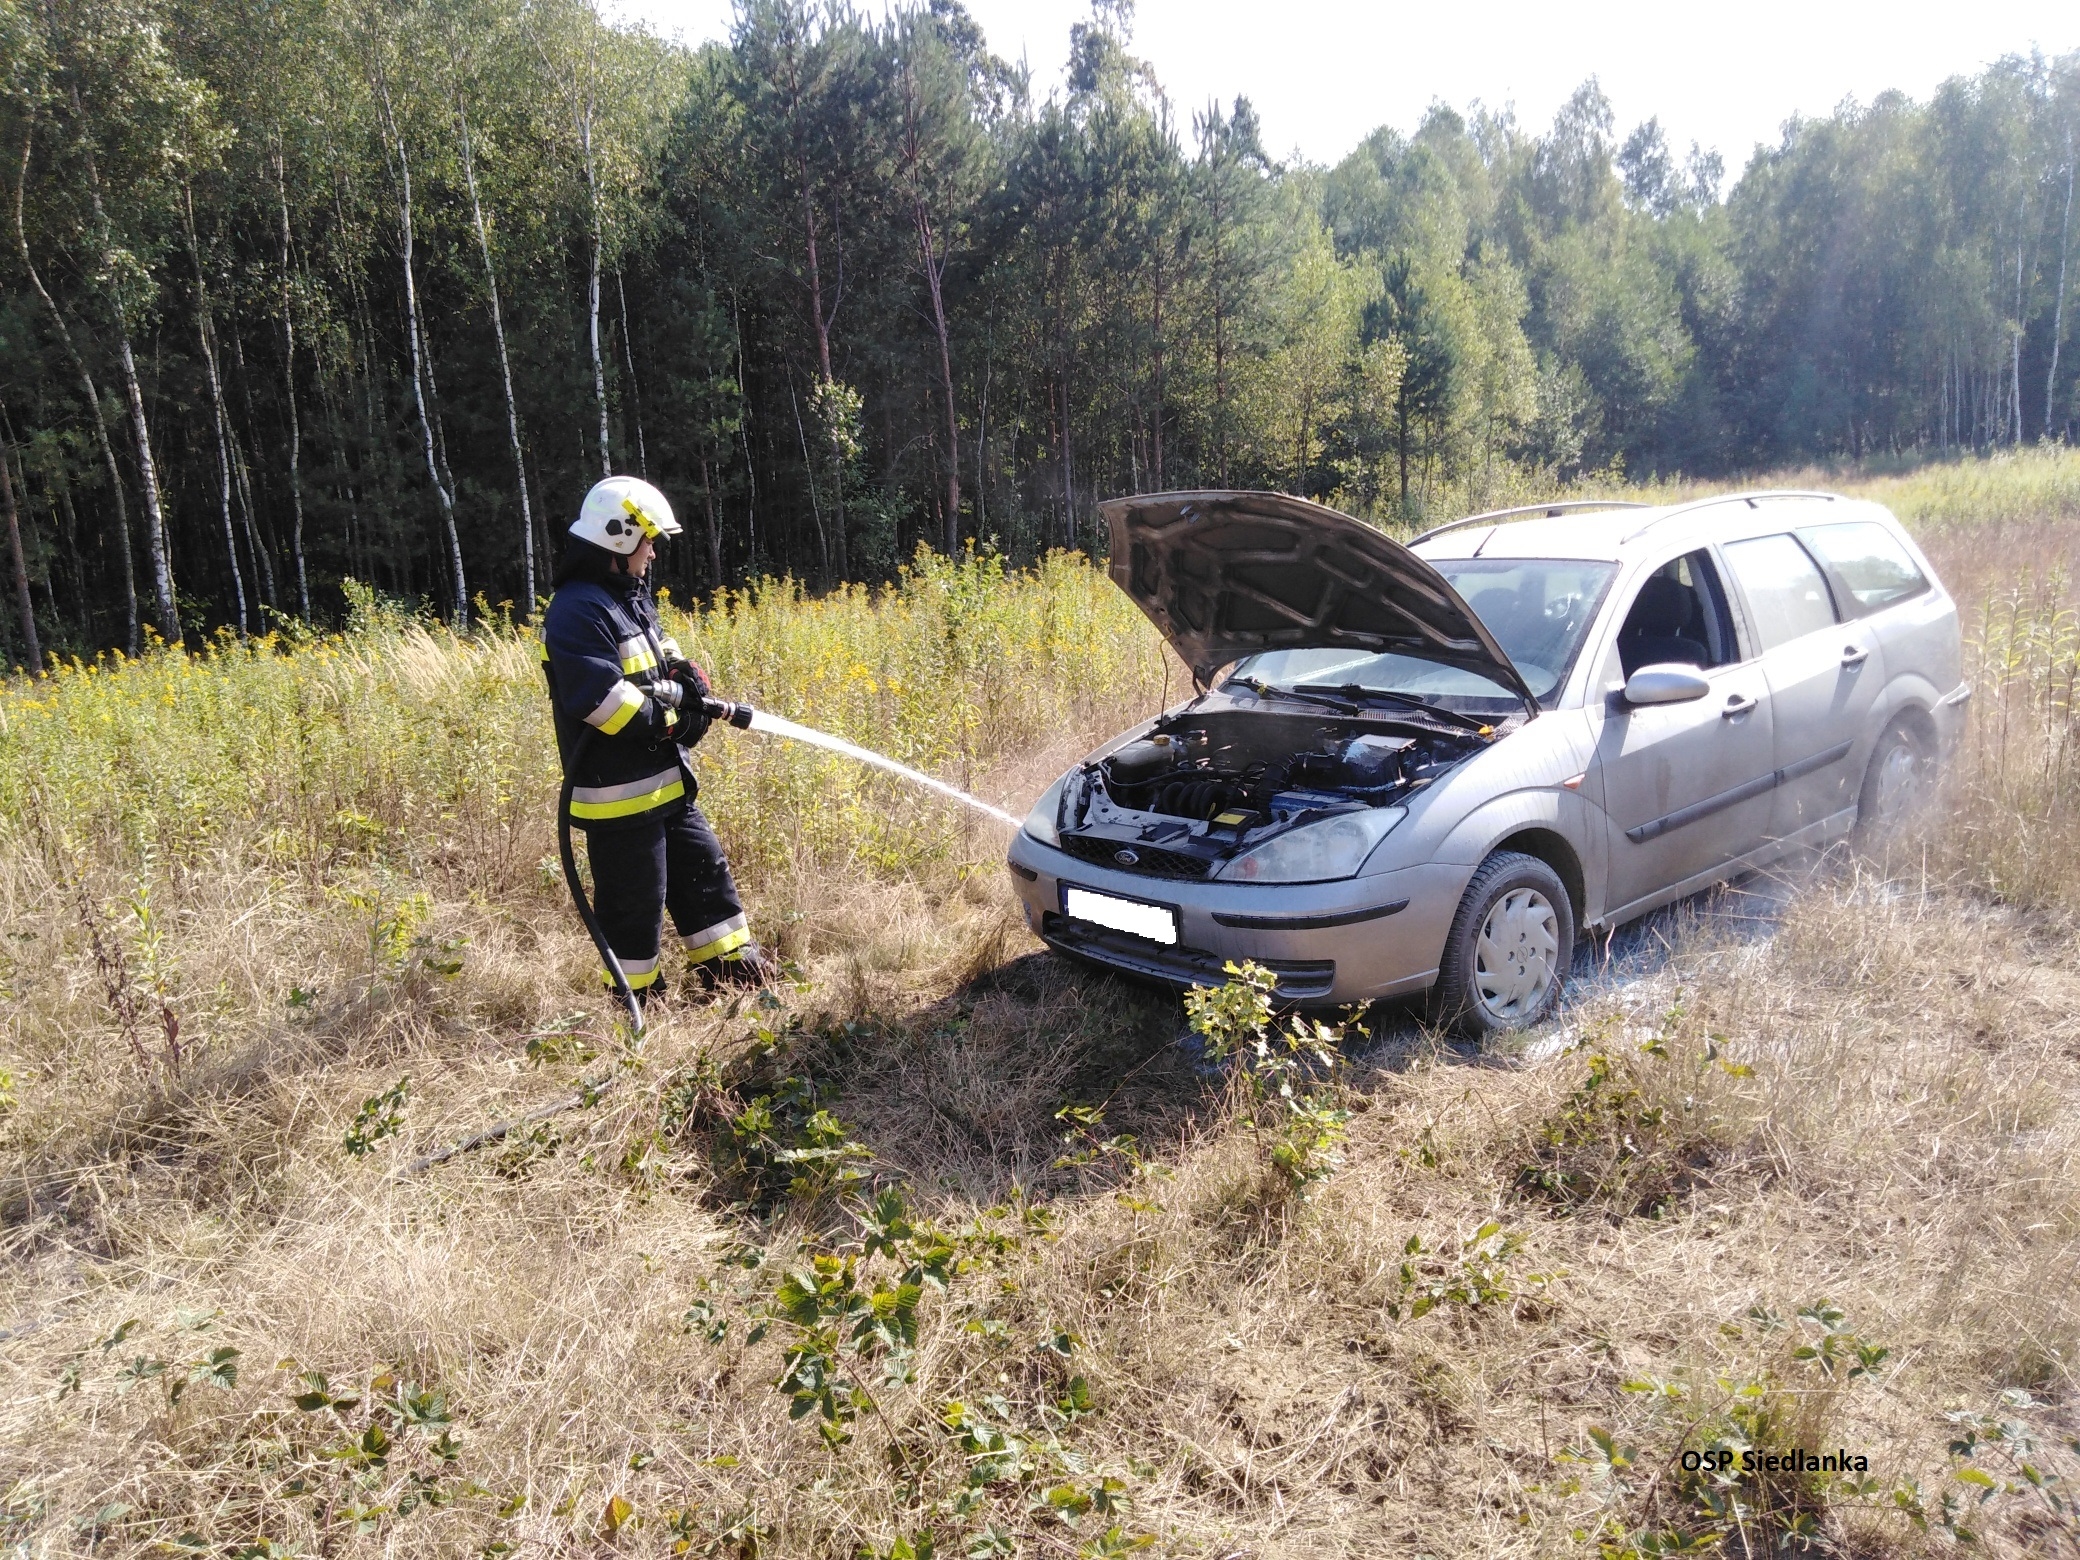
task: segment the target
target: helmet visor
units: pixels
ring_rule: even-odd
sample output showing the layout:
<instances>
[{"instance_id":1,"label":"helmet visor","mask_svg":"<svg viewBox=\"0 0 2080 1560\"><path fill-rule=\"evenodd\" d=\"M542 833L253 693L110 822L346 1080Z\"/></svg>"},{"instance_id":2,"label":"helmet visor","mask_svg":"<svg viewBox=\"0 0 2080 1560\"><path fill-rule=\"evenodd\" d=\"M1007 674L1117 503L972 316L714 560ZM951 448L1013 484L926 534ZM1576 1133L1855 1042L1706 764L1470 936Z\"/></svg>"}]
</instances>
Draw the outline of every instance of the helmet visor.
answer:
<instances>
[{"instance_id":1,"label":"helmet visor","mask_svg":"<svg viewBox=\"0 0 2080 1560\"><path fill-rule=\"evenodd\" d=\"M633 519L644 538L654 541L679 534L681 528L673 517L667 515L660 517L654 516L632 497L622 497L622 508Z\"/></svg>"}]
</instances>

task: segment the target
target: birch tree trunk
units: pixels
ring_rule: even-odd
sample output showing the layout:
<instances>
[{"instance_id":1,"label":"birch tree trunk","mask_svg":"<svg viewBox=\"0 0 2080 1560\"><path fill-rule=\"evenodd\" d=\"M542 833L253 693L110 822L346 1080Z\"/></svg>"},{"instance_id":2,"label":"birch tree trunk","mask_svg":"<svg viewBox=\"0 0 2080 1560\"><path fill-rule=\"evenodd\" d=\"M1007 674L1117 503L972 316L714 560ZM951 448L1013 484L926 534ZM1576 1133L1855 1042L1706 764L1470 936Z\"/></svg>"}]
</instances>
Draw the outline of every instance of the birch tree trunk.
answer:
<instances>
[{"instance_id":1,"label":"birch tree trunk","mask_svg":"<svg viewBox=\"0 0 2080 1560\"><path fill-rule=\"evenodd\" d=\"M290 436L287 465L292 501L292 554L296 575L299 616L306 622L312 618L304 542L305 519L300 471L301 426L296 397L296 344L293 309L291 229L286 194L284 157L278 148L275 160L281 239L281 303L285 358L284 397Z\"/></svg>"},{"instance_id":2,"label":"birch tree trunk","mask_svg":"<svg viewBox=\"0 0 2080 1560\"><path fill-rule=\"evenodd\" d=\"M721 539L713 482L713 468L709 454L704 446L700 464L704 504L706 542L710 572L710 588L718 591L723 587Z\"/></svg>"},{"instance_id":3,"label":"birch tree trunk","mask_svg":"<svg viewBox=\"0 0 2080 1560\"><path fill-rule=\"evenodd\" d=\"M394 156L398 185L398 213L413 395L425 463L440 506L452 590L450 620L459 625L466 621L469 600L454 512L454 493L437 452L429 390L430 367L426 361L428 350L415 281L413 199L407 147L395 120L386 81L378 75L378 86L387 152Z\"/></svg>"},{"instance_id":4,"label":"birch tree trunk","mask_svg":"<svg viewBox=\"0 0 2080 1560\"><path fill-rule=\"evenodd\" d=\"M0 506L4 508L16 592L17 608L25 651L25 663L32 674L42 674L44 666L35 620L30 584L21 537L11 467L11 457L4 445L0 445Z\"/></svg>"},{"instance_id":5,"label":"birch tree trunk","mask_svg":"<svg viewBox=\"0 0 2080 1560\"><path fill-rule=\"evenodd\" d=\"M617 268L616 279L625 367L628 375L628 399L630 419L638 455L638 471L647 481L647 458L642 419L639 383L637 377L625 290L623 271Z\"/></svg>"},{"instance_id":6,"label":"birch tree trunk","mask_svg":"<svg viewBox=\"0 0 2080 1560\"><path fill-rule=\"evenodd\" d=\"M818 351L819 385L825 393L819 397L819 408L829 424L825 430L835 476L833 519L829 544L823 547L827 575L833 562L838 579L847 573L844 497L845 456L843 431L831 419L837 408L829 392L835 385L830 346L830 314L824 298L814 186L804 142L803 120L809 109L800 53L791 47L785 55L783 88L786 93L792 154L802 216L811 320ZM825 540L819 519L819 542Z\"/></svg>"},{"instance_id":7,"label":"birch tree trunk","mask_svg":"<svg viewBox=\"0 0 2080 1560\"><path fill-rule=\"evenodd\" d=\"M2063 330L2063 307L2066 294L2067 270L2074 190L2074 163L2072 137L2069 130L2066 137L2067 183L2061 239L2060 259L2054 314L2050 360L2046 378L2044 421L2040 437L2047 442L2053 437L2055 389Z\"/></svg>"},{"instance_id":8,"label":"birch tree trunk","mask_svg":"<svg viewBox=\"0 0 2080 1560\"><path fill-rule=\"evenodd\" d=\"M235 419L229 415L228 401L226 421L235 487L240 500L240 513L247 538L249 555L254 559L259 578L260 598L269 608L279 609L280 601L273 565L273 539L266 524L266 518L254 501L250 467ZM252 376L244 356L244 335L238 325L235 290L229 302L233 328L230 343L249 431L257 443L258 422L251 398Z\"/></svg>"},{"instance_id":9,"label":"birch tree trunk","mask_svg":"<svg viewBox=\"0 0 2080 1560\"><path fill-rule=\"evenodd\" d=\"M2011 336L2011 378L2010 397L2012 404L2012 443L2019 447L2023 440L2023 413L2020 374L2020 352L2024 327L2023 297L2024 293L2024 249L2022 237L2024 202L2018 202L2018 213L2016 255L2016 300L2015 323Z\"/></svg>"},{"instance_id":10,"label":"birch tree trunk","mask_svg":"<svg viewBox=\"0 0 2080 1560\"><path fill-rule=\"evenodd\" d=\"M458 96L457 113L463 169L483 266L506 409L510 450L513 459L522 523L523 585L526 615L532 615L536 598L534 534L530 497L496 272L475 174L471 139L466 114Z\"/></svg>"},{"instance_id":11,"label":"birch tree trunk","mask_svg":"<svg viewBox=\"0 0 2080 1560\"><path fill-rule=\"evenodd\" d=\"M1159 257L1154 268L1152 296L1152 360L1154 407L1153 414L1151 460L1153 486L1156 491L1165 491L1163 429L1164 407L1164 367L1163 307L1165 299L1164 271Z\"/></svg>"},{"instance_id":12,"label":"birch tree trunk","mask_svg":"<svg viewBox=\"0 0 2080 1560\"><path fill-rule=\"evenodd\" d=\"M169 644L178 646L183 642L176 606L174 584L167 544L163 506L151 447L149 426L127 324L120 303L111 303L119 329L120 356L134 432L145 507L148 563L152 571L155 600L161 631Z\"/></svg>"},{"instance_id":13,"label":"birch tree trunk","mask_svg":"<svg viewBox=\"0 0 2080 1560\"><path fill-rule=\"evenodd\" d=\"M232 477L225 412L207 288L194 220L191 191L184 186L182 191L183 217L196 277L196 321L212 406L216 441L221 519L234 597L235 621L241 640L250 632L242 571L238 558L232 511Z\"/></svg>"},{"instance_id":14,"label":"birch tree trunk","mask_svg":"<svg viewBox=\"0 0 2080 1560\"><path fill-rule=\"evenodd\" d=\"M119 355L132 423L145 510L147 551L161 633L170 645L182 643L158 475L151 448L149 423L135 362L127 316L118 286L111 284L108 300L118 333ZM101 195L97 164L90 144L82 143L83 159L88 175L91 201L105 263L112 262L112 236ZM86 119L75 94L74 114L83 124Z\"/></svg>"},{"instance_id":15,"label":"birch tree trunk","mask_svg":"<svg viewBox=\"0 0 2080 1560\"><path fill-rule=\"evenodd\" d=\"M826 578L830 575L831 553L821 512L813 467L813 458L810 453L798 400L790 371L789 382L790 399L793 404L804 463L804 470L809 489L813 521L815 525L820 557Z\"/></svg>"},{"instance_id":16,"label":"birch tree trunk","mask_svg":"<svg viewBox=\"0 0 2080 1560\"><path fill-rule=\"evenodd\" d=\"M589 338L598 415L599 452L602 478L612 475L608 400L605 382L600 319L603 235L603 220L592 139L593 103L587 98L581 112L575 109L590 202L591 222L588 293Z\"/></svg>"},{"instance_id":17,"label":"birch tree trunk","mask_svg":"<svg viewBox=\"0 0 2080 1560\"><path fill-rule=\"evenodd\" d=\"M125 615L125 650L134 657L141 649L139 613L124 488L97 385L75 343L63 315L34 265L26 235L23 205L33 142L33 120L25 138L14 202L14 220L18 251L34 290L49 311L63 347L79 379L88 406L109 487Z\"/></svg>"},{"instance_id":18,"label":"birch tree trunk","mask_svg":"<svg viewBox=\"0 0 2080 1560\"><path fill-rule=\"evenodd\" d=\"M949 334L943 296L944 255L936 252L935 236L922 198L912 201L922 266L932 308L938 354L947 433L946 504L944 520L944 548L950 557L958 552L960 491L958 424L953 375L951 370Z\"/></svg>"},{"instance_id":19,"label":"birch tree trunk","mask_svg":"<svg viewBox=\"0 0 2080 1560\"><path fill-rule=\"evenodd\" d=\"M813 328L818 350L819 383L827 390L835 384L830 348L830 328L823 297L817 223L806 161L798 162L801 185L806 257ZM841 431L833 425L825 430L836 477L837 495L834 501L833 540L827 544L820 519L818 527L827 576L835 560L836 576L842 578L847 570L843 500L843 472L844 456ZM822 400L822 409L828 414L833 405L827 398Z\"/></svg>"},{"instance_id":20,"label":"birch tree trunk","mask_svg":"<svg viewBox=\"0 0 2080 1560\"><path fill-rule=\"evenodd\" d=\"M902 66L903 163L907 171L913 223L918 246L919 262L929 298L938 354L947 438L946 493L943 520L943 546L949 557L958 552L960 491L958 423L943 286L946 257L939 249L924 190L925 161L918 83L907 55Z\"/></svg>"}]
</instances>

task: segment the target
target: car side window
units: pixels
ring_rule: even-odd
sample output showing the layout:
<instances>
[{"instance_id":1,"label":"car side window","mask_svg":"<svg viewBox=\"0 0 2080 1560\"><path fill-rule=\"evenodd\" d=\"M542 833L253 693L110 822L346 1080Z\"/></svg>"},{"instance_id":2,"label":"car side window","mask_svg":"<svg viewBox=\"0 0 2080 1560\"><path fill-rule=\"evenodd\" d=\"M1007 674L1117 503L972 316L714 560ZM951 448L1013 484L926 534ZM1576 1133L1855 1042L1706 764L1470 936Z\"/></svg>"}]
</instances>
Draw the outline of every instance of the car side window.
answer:
<instances>
[{"instance_id":1,"label":"car side window","mask_svg":"<svg viewBox=\"0 0 2080 1560\"><path fill-rule=\"evenodd\" d=\"M1827 582L1811 557L1792 535L1778 534L1728 544L1723 549L1730 568L1746 598L1762 652L1817 630L1833 626L1837 620Z\"/></svg>"},{"instance_id":2,"label":"car side window","mask_svg":"<svg viewBox=\"0 0 2080 1560\"><path fill-rule=\"evenodd\" d=\"M1711 668L1739 659L1723 593L1709 554L1701 550L1671 560L1643 579L1620 629L1616 645L1623 676L1628 678L1643 665L1672 663Z\"/></svg>"},{"instance_id":3,"label":"car side window","mask_svg":"<svg viewBox=\"0 0 2080 1560\"><path fill-rule=\"evenodd\" d=\"M1872 521L1857 521L1803 529L1796 534L1832 576L1839 605L1851 617L1864 617L1929 589L1928 582L1899 541L1884 526Z\"/></svg>"}]
</instances>

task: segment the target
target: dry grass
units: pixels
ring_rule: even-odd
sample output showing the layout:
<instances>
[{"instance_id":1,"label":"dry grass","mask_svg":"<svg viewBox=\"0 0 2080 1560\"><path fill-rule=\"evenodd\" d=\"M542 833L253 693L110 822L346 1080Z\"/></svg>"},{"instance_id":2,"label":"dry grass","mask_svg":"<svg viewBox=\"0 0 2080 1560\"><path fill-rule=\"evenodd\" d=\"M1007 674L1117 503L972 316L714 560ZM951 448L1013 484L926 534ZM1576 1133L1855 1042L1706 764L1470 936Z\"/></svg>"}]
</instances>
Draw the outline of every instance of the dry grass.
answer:
<instances>
[{"instance_id":1,"label":"dry grass","mask_svg":"<svg viewBox=\"0 0 2080 1560\"><path fill-rule=\"evenodd\" d=\"M2074 653L2067 585L2080 527L2058 504L1982 496L1986 523L1929 517L1929 546L1970 614L1980 699L1946 829L1877 868L1832 862L1799 887L1772 941L1704 906L1664 927L1674 950L1644 976L1588 988L1535 1060L1443 1046L1391 1014L1333 1085L1352 1114L1341 1166L1303 1203L1281 1195L1221 1086L1192 1067L1173 1002L1058 965L1018 929L991 841L895 796L769 752L714 752L717 815L788 848L737 839L758 916L812 977L773 1006L672 1001L635 1055L612 1033L560 889L535 867L548 845L524 647L411 641L395 655L346 644L312 687L472 699L508 724L453 762L363 695L364 767L334 762L327 795L298 811L302 769L243 750L129 783L118 760L15 741L0 860L9 1008L0 1054L15 1102L0 1122L0 1543L30 1554L196 1552L854 1555L932 1533L947 1556L994 1531L1029 1556L1100 1554L1149 1536L1148 1553L1215 1556L1640 1554L1673 1533L1759 1557L1802 1522L1821 1553L1912 1556L1955 1547L1902 1513L1896 1490L1979 1499L1948 1448L1963 1410L2032 1423L2069 1474L2080 1315L2080 888L2067 734ZM1161 698L1159 677L1068 697L1025 608L987 586L972 601L1008 639L994 696L943 665L932 695L964 700L963 739L884 702L940 634L921 599L703 622L711 652L791 714L858 699L845 726L1013 798L1084 737ZM775 1388L790 1327L751 1337L781 1274L857 1238L861 1190L891 1185L954 1246L962 1269L922 1297L909 1383L861 1371L874 1400L833 1451ZM1801 1475L1746 1481L1739 1516L1714 1523L1678 1456L1733 1435L1869 1457L1867 1493ZM837 1116L865 1182L797 1190L730 1121L758 1096L778 1097L784 1147L816 1103ZM2073 1553L2071 1522L2027 1491L1968 1509L1991 1554ZM394 1174L410 1157L611 1075L598 1101L412 1178ZM363 1102L409 1074L399 1132L357 1158L342 1147ZM1064 1166L1062 1105L1104 1105L1090 1162ZM1836 1306L1834 1372L1793 1352L1826 1336L1799 1308ZM956 1400L1016 1447L944 1428ZM312 1370L355 1408L299 1410ZM450 1421L412 1426L400 1403L430 1390ZM1062 1520L1113 1477L1123 1509ZM188 1052L177 1077L167 1063L161 993ZM113 1003L87 925L123 964ZM1927 490L2003 481L1983 471L1924 477ZM211 1351L230 1347L236 1384L208 1380ZM477 762L502 776L487 792L457 782ZM1091 605L1070 637L1118 630ZM1855 1345L1891 1352L1854 1380ZM428 966L466 936L456 977ZM127 902L143 886L162 941ZM839 838L872 814L871 849ZM787 1078L819 1091L788 1111Z\"/></svg>"}]
</instances>

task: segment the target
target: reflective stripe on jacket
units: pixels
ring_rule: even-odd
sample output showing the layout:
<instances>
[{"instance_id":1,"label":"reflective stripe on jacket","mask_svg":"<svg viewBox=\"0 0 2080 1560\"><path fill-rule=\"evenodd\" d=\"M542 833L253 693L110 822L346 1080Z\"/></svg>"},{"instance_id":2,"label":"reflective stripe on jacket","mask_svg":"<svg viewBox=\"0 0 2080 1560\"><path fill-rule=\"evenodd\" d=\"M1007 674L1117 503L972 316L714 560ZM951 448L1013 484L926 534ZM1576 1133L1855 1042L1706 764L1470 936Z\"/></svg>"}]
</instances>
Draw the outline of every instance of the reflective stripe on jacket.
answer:
<instances>
[{"instance_id":1,"label":"reflective stripe on jacket","mask_svg":"<svg viewBox=\"0 0 2080 1560\"><path fill-rule=\"evenodd\" d=\"M579 579L557 588L543 623L541 657L551 696L560 755L567 771L586 726L595 732L575 776L570 810L572 821L591 827L612 827L693 796L695 787L685 754L673 739L679 716L650 696L677 650L660 633L651 603L637 580L604 584Z\"/></svg>"}]
</instances>

